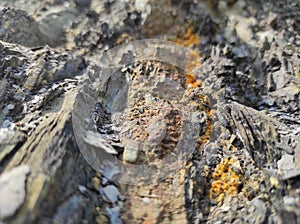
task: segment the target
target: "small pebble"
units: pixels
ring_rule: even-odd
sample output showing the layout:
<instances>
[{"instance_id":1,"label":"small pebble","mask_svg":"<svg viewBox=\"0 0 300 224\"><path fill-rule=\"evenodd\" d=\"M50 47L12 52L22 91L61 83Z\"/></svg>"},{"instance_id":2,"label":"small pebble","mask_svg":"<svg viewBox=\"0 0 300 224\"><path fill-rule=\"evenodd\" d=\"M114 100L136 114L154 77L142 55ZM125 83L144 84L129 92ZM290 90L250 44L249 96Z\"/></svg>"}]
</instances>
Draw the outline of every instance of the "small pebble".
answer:
<instances>
[{"instance_id":1,"label":"small pebble","mask_svg":"<svg viewBox=\"0 0 300 224\"><path fill-rule=\"evenodd\" d=\"M10 105L7 105L7 109L9 110L13 110L15 107L16 106L12 104L8 104Z\"/></svg>"},{"instance_id":2,"label":"small pebble","mask_svg":"<svg viewBox=\"0 0 300 224\"><path fill-rule=\"evenodd\" d=\"M143 203L148 204L150 204L151 200L149 198L145 197L143 198L142 199Z\"/></svg>"}]
</instances>

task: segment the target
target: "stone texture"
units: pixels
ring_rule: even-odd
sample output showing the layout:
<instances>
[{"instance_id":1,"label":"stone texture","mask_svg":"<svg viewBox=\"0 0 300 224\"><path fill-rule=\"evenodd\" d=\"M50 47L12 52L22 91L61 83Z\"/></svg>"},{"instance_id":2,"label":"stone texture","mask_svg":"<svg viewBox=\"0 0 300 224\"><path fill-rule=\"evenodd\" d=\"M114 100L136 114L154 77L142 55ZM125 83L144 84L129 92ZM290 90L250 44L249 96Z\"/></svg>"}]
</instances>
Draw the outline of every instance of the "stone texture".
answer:
<instances>
[{"instance_id":1,"label":"stone texture","mask_svg":"<svg viewBox=\"0 0 300 224\"><path fill-rule=\"evenodd\" d=\"M300 223L299 175L300 135L299 99L300 71L299 48L300 44L299 23L299 2L292 0L264 1L238 0L160 1L128 0L112 1L84 0L22 1L2 0L0 4L0 164L1 180L20 166L30 166L30 172L20 171L21 178L6 177L10 183L19 182L9 189L7 184L0 188L0 195L4 190L18 197L7 206L6 199L0 201L2 223L212 223ZM138 89L147 92L144 103L133 95L128 96L127 79L120 75L105 76L113 71L103 69L103 55L107 55L106 62L131 62L135 52L133 47L128 55L121 51L111 59L106 50L121 44L149 38L172 41L186 47L193 52L184 72L186 76L143 82L138 75L151 73L153 67L147 62L120 68L120 72L137 77L132 94ZM114 133L125 127L111 124L122 124L120 113L129 103L138 104L132 114L134 123L146 117L151 122L139 128L128 125L135 135L156 148L172 130L177 134L170 142L165 154L159 154L160 148L147 158L142 152L129 161L136 163L154 162L159 165L159 156L171 155L174 143L180 142L185 149L179 168L170 166L162 172L149 172L145 169L138 169L132 174L140 174L138 181L130 182L130 173L120 180L124 170L108 159L113 157L122 164L127 161L123 146L134 139L129 136L121 143ZM169 106L156 107L154 117L146 107L155 101L149 92L163 95L166 100L178 101L186 90L185 84L195 90L187 92L188 111L196 110L187 120L196 123L181 130L178 120L167 117ZM87 137L86 126L96 134L86 141L91 143L87 149L93 152L89 158L84 155L81 141L76 141L78 135ZM148 42L140 53L147 60L153 45ZM113 149L108 157L98 152L99 148ZM158 63L157 70L161 69L175 75L163 65ZM234 180L234 189L228 192L228 182ZM91 167L91 161L95 156L97 172ZM177 47L172 53L168 55L169 59L175 59ZM212 185L217 197L210 196ZM183 65L185 60L177 60L176 65ZM14 187L20 188L19 194L13 193ZM157 48L155 54L161 54L162 50ZM178 102L175 108L183 111ZM170 160L166 164L177 164ZM161 179L166 172L170 175ZM80 91L88 94L77 95Z\"/></svg>"}]
</instances>

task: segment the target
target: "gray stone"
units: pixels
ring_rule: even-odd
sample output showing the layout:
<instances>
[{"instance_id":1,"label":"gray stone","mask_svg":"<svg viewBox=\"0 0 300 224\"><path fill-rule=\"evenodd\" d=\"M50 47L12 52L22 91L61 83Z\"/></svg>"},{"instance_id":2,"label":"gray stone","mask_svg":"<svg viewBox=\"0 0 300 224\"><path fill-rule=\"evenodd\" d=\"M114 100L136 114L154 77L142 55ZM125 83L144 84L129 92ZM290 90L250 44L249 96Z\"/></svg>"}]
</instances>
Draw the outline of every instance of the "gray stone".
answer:
<instances>
[{"instance_id":1,"label":"gray stone","mask_svg":"<svg viewBox=\"0 0 300 224\"><path fill-rule=\"evenodd\" d=\"M11 104L7 105L7 107L8 110L12 110L16 107L15 106L14 104Z\"/></svg>"},{"instance_id":2,"label":"gray stone","mask_svg":"<svg viewBox=\"0 0 300 224\"><path fill-rule=\"evenodd\" d=\"M91 0L74 0L76 4L77 5L81 8L82 7L89 7L91 3Z\"/></svg>"},{"instance_id":3,"label":"gray stone","mask_svg":"<svg viewBox=\"0 0 300 224\"><path fill-rule=\"evenodd\" d=\"M101 149L106 150L104 151L110 154L118 154L117 150L109 144L105 138L100 134L95 132L89 131L87 131L85 135L84 141L91 145L93 145Z\"/></svg>"},{"instance_id":4,"label":"gray stone","mask_svg":"<svg viewBox=\"0 0 300 224\"><path fill-rule=\"evenodd\" d=\"M3 122L2 127L0 125L0 149L3 149L1 148L2 144L3 146L9 142L13 137L15 133L14 129L14 125L13 125L9 122L10 123L6 124L8 122ZM8 127L6 126L7 124L8 126Z\"/></svg>"},{"instance_id":5,"label":"gray stone","mask_svg":"<svg viewBox=\"0 0 300 224\"><path fill-rule=\"evenodd\" d=\"M251 204L254 208L254 212L249 215L249 219L251 220L251 223L259 224L264 223L265 219L266 219L266 215L267 209L265 203L261 200L257 198L256 198L251 201Z\"/></svg>"},{"instance_id":6,"label":"gray stone","mask_svg":"<svg viewBox=\"0 0 300 224\"><path fill-rule=\"evenodd\" d=\"M104 199L105 200L108 202L115 203L117 202L120 195L120 193L118 189L113 185L109 185L101 189L103 193Z\"/></svg>"},{"instance_id":7,"label":"gray stone","mask_svg":"<svg viewBox=\"0 0 300 224\"><path fill-rule=\"evenodd\" d=\"M233 43L237 41L237 38L236 33L234 29L230 27L226 27L224 31L224 36L227 40L228 42Z\"/></svg>"},{"instance_id":8,"label":"gray stone","mask_svg":"<svg viewBox=\"0 0 300 224\"><path fill-rule=\"evenodd\" d=\"M30 16L26 12L22 10L10 9L5 9L0 11L1 22L0 23L0 30L3 31L1 36L0 34L0 39L4 40L8 42L16 43L20 44L24 46L31 47L41 46L47 44L49 41L46 35L42 34L38 23Z\"/></svg>"},{"instance_id":9,"label":"gray stone","mask_svg":"<svg viewBox=\"0 0 300 224\"><path fill-rule=\"evenodd\" d=\"M296 198L293 196L287 196L289 195L283 197L283 202L285 206L294 206L292 205L296 204Z\"/></svg>"},{"instance_id":10,"label":"gray stone","mask_svg":"<svg viewBox=\"0 0 300 224\"><path fill-rule=\"evenodd\" d=\"M6 115L10 112L9 111L7 107L7 105L2 111L3 114Z\"/></svg>"},{"instance_id":11,"label":"gray stone","mask_svg":"<svg viewBox=\"0 0 300 224\"><path fill-rule=\"evenodd\" d=\"M121 224L123 223L119 216L120 216L120 208L118 207L111 208L107 207L106 210L110 218L111 223L117 224Z\"/></svg>"},{"instance_id":12,"label":"gray stone","mask_svg":"<svg viewBox=\"0 0 300 224\"><path fill-rule=\"evenodd\" d=\"M294 163L294 156L292 155L287 154L283 154L282 158L277 162L278 167L279 171L283 172L289 170L293 170L291 169L295 168Z\"/></svg>"},{"instance_id":13,"label":"gray stone","mask_svg":"<svg viewBox=\"0 0 300 224\"><path fill-rule=\"evenodd\" d=\"M113 179L116 175L120 173L120 171L117 166L115 166L112 162L108 161L106 161L102 166L102 173L105 178L103 178L103 182L106 183L108 181Z\"/></svg>"},{"instance_id":14,"label":"gray stone","mask_svg":"<svg viewBox=\"0 0 300 224\"><path fill-rule=\"evenodd\" d=\"M265 99L265 103L269 106L273 106L275 102L275 99L268 97Z\"/></svg>"},{"instance_id":15,"label":"gray stone","mask_svg":"<svg viewBox=\"0 0 300 224\"><path fill-rule=\"evenodd\" d=\"M14 217L10 217L6 222L17 223L114 223L121 223L121 213L124 222L175 223L299 223L299 185L300 151L298 143L299 135L299 58L297 49L300 45L299 24L296 18L300 5L291 0L266 1L224 0L183 1L175 0L158 1L138 0L111 1L85 0L64 1L60 0L44 1L2 0L0 4L3 8L0 25L0 38L11 43L0 42L0 109L5 109L8 116L1 114L0 143L0 161L1 171L8 170L26 161L31 167L31 174L26 183L26 200ZM166 164L174 164L174 168L181 168L174 161L176 157L186 165L172 175L173 169L160 169L160 161L146 161L145 165L158 166L157 172L150 173L138 166L134 166L122 158L123 148L118 138L113 139L106 131L118 133L124 130L124 138L129 138L133 134L122 126L110 127L110 123L99 124L110 116L113 123L121 124L123 111L132 101L130 89L126 90L127 83L132 81L127 75L111 76L111 82L106 82L102 59L103 50L137 39L155 38L173 40L180 38L192 40L194 34L201 36L201 44L197 46L190 45L190 49L201 54L202 63L199 69L193 70L202 83L196 94L209 96L211 113L201 117L189 115L202 106L202 95L198 100L190 90L186 99L181 98L185 88L184 76L179 85L167 79L178 73L168 72L163 80L152 79L155 89L148 88L148 84L141 89L137 87L133 92L162 94L168 100L178 100L178 106L187 103L188 110L180 115L182 125L192 117L192 123L177 129L187 134L174 150L168 150L170 157ZM220 204L210 199L208 194L213 180L211 174L224 157L233 158L232 171L241 176L237 194L230 201L228 194ZM92 83L89 87L97 100L99 90L103 91L103 112L99 115L95 126L90 115L96 102L87 97L82 97L87 103L87 107L77 112L77 119L69 120L75 96L81 85L81 81L74 81L76 88L70 87L68 79L77 78L86 66L94 73L85 73ZM149 133L143 138L145 145L160 143L166 129L158 123L149 128L150 120L144 126ZM135 49L132 44L127 50L118 52L111 62L122 61L128 63L136 59ZM145 148L133 143L132 148L141 150L133 158L136 164L144 164ZM208 142L201 141L208 134L202 124L211 121L211 135ZM96 134L96 128L107 138L85 136L85 131L92 129ZM91 152L90 156L81 156L84 135L91 144L87 144L86 151ZM110 145L118 151L118 156L100 152L98 144L107 151L111 150ZM142 173L136 181L132 181L128 167L135 167L134 174ZM143 179L160 180L157 184L140 185ZM101 179L102 186L92 184L95 176ZM28 14L10 8L29 8ZM166 170L171 175L166 179L159 179ZM155 52L156 56L165 54L160 47ZM19 130L24 134L22 142L17 137ZM269 173L277 179L269 184ZM16 106L12 111L7 108L8 103ZM101 189L101 197L91 190ZM14 43L35 47L26 49ZM14 129L9 130L10 122L16 124ZM284 152L295 157L287 160ZM206 11L215 11L214 19ZM143 113L143 109L137 104L137 112ZM153 51L146 44L145 52ZM217 119L216 114L221 114L224 118ZM123 186L125 178L130 186ZM73 131L77 133L76 146ZM169 56L178 55L176 50ZM278 177L278 166L282 175ZM140 191L148 194L137 195ZM52 47L43 47L46 43ZM84 58L84 62L80 62L79 58ZM187 64L180 59L180 64ZM238 101L239 107L232 100ZM181 20L191 21L187 24ZM84 118L91 119L88 123ZM84 105L75 101L79 106Z\"/></svg>"},{"instance_id":16,"label":"gray stone","mask_svg":"<svg viewBox=\"0 0 300 224\"><path fill-rule=\"evenodd\" d=\"M57 12L56 10L52 13L46 15L46 16L39 20L39 24L41 32L46 36L47 36L49 40L49 44L52 46L58 46L64 43L66 38L65 35L66 35L65 31L70 29L73 22L75 21L76 17L74 10L64 10L62 7L62 11Z\"/></svg>"},{"instance_id":17,"label":"gray stone","mask_svg":"<svg viewBox=\"0 0 300 224\"><path fill-rule=\"evenodd\" d=\"M239 37L241 39L247 43L251 43L250 42L253 37L253 33L251 29L250 29L248 24L244 20L240 20L235 27L237 34Z\"/></svg>"},{"instance_id":18,"label":"gray stone","mask_svg":"<svg viewBox=\"0 0 300 224\"><path fill-rule=\"evenodd\" d=\"M300 176L300 169L291 169L293 170L289 170L283 173L282 175L282 179L285 180L286 180Z\"/></svg>"},{"instance_id":19,"label":"gray stone","mask_svg":"<svg viewBox=\"0 0 300 224\"><path fill-rule=\"evenodd\" d=\"M155 146L159 145L164 138L165 138L167 131L167 125L163 122L160 120L158 120L154 119L150 124L147 130L149 133L148 141L151 146Z\"/></svg>"},{"instance_id":20,"label":"gray stone","mask_svg":"<svg viewBox=\"0 0 300 224\"><path fill-rule=\"evenodd\" d=\"M288 145L290 144L288 143L290 140L291 139L290 136L285 135L281 137L281 142L275 144L277 145L274 145L280 149L285 150L283 151L291 155L294 154L294 151L292 147Z\"/></svg>"},{"instance_id":21,"label":"gray stone","mask_svg":"<svg viewBox=\"0 0 300 224\"><path fill-rule=\"evenodd\" d=\"M80 196L74 195L57 208L57 211L53 218L53 222L54 224L67 223L82 223L82 217L84 212L82 208L83 204L84 204L84 200L82 196Z\"/></svg>"}]
</instances>

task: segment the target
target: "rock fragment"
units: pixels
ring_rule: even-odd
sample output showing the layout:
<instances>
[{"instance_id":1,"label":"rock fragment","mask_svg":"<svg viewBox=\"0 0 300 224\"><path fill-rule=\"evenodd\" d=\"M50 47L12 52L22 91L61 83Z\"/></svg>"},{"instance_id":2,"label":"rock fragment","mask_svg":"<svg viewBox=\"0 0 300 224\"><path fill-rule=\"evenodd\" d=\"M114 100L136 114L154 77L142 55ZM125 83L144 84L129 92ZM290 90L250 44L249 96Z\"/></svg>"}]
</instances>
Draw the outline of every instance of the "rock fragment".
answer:
<instances>
[{"instance_id":1,"label":"rock fragment","mask_svg":"<svg viewBox=\"0 0 300 224\"><path fill-rule=\"evenodd\" d=\"M256 198L251 201L251 208L249 216L247 217L250 222L250 223L261 224L265 222L267 210L265 203L261 200L257 198Z\"/></svg>"},{"instance_id":2,"label":"rock fragment","mask_svg":"<svg viewBox=\"0 0 300 224\"><path fill-rule=\"evenodd\" d=\"M18 209L23 203L25 199L25 183L27 174L30 172L30 167L27 165L22 165L17 167L16 167L9 171L4 173L0 176L0 217L3 218L7 218L15 214Z\"/></svg>"},{"instance_id":3,"label":"rock fragment","mask_svg":"<svg viewBox=\"0 0 300 224\"><path fill-rule=\"evenodd\" d=\"M105 187L104 186L101 190L100 188L100 193L102 192L104 197L103 198L108 202L114 203L113 204L117 202L119 197L120 197L120 193L118 189L114 186L113 185L109 185Z\"/></svg>"},{"instance_id":4,"label":"rock fragment","mask_svg":"<svg viewBox=\"0 0 300 224\"><path fill-rule=\"evenodd\" d=\"M138 148L130 146L127 146L124 148L124 152L123 157L124 161L131 163L137 162L136 161L138 158L139 151Z\"/></svg>"}]
</instances>

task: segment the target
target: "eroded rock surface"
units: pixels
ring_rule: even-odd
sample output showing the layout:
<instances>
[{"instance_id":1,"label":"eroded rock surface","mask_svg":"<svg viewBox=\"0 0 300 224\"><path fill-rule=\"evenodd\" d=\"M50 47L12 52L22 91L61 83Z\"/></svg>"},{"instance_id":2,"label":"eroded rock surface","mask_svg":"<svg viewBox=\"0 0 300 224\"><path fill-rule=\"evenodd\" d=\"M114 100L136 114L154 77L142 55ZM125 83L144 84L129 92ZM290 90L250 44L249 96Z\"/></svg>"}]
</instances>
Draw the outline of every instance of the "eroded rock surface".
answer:
<instances>
[{"instance_id":1,"label":"eroded rock surface","mask_svg":"<svg viewBox=\"0 0 300 224\"><path fill-rule=\"evenodd\" d=\"M13 189L4 184L0 189L0 218L4 223L230 223L300 223L299 177L300 173L300 82L299 49L300 45L299 18L300 5L298 1L280 0L275 2L242 0L232 1L143 1L54 0L32 1L13 1L1 0L0 46L0 183L15 183ZM192 50L183 69L166 68L166 64L146 59L120 68L118 75L110 75L115 71L105 70L102 65L110 60L132 61L133 51L129 54L120 51L118 57L101 61L109 49L118 45L148 38L171 41ZM176 151L176 145L182 141L183 146L195 149L181 156L181 166L169 171L169 176L161 179L163 172L143 173L135 170L139 175L135 182L125 181L120 176L124 170L108 159L112 157L124 165L150 164L159 167L159 161ZM90 143L91 155L98 159L96 168L91 166L91 161L82 152L82 144ZM189 122L198 124L195 132L190 131L192 125L185 129L183 125ZM146 150L140 150L137 140L151 147ZM76 142L79 133L85 141ZM189 117L184 117L184 108L186 113L195 112ZM11 175L16 169L19 176ZM156 54L161 54L161 49L156 49ZM99 154L99 150L104 150L106 154ZM184 61L178 60L178 67Z\"/></svg>"}]
</instances>

